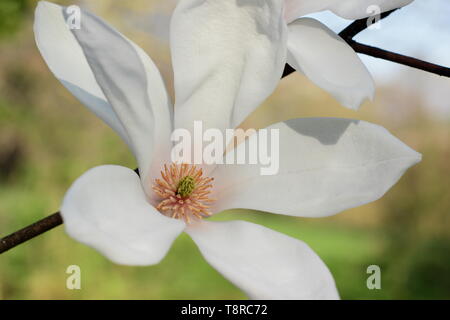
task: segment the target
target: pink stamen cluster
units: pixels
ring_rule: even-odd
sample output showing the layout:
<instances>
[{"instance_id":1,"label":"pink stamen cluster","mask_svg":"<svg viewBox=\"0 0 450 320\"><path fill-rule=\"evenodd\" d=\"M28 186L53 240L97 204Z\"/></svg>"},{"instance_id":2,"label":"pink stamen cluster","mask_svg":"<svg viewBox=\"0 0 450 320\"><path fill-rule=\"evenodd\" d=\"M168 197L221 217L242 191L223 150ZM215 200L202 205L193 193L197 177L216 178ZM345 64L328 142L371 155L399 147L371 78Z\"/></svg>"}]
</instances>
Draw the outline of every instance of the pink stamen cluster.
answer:
<instances>
[{"instance_id":1,"label":"pink stamen cluster","mask_svg":"<svg viewBox=\"0 0 450 320\"><path fill-rule=\"evenodd\" d=\"M161 199L160 203L156 207L160 212L167 216L174 218L181 219L189 223L191 218L200 219L213 215L208 209L211 207L209 204L216 201L208 196L211 192L213 178L203 177L203 170L198 168L194 165L186 164L175 164L173 163L168 166L164 164L164 170L160 172L162 179L155 179L155 184L151 187L154 191ZM182 196L183 192L179 193L180 182L187 177L190 177L193 182L193 186L192 190L188 195Z\"/></svg>"}]
</instances>

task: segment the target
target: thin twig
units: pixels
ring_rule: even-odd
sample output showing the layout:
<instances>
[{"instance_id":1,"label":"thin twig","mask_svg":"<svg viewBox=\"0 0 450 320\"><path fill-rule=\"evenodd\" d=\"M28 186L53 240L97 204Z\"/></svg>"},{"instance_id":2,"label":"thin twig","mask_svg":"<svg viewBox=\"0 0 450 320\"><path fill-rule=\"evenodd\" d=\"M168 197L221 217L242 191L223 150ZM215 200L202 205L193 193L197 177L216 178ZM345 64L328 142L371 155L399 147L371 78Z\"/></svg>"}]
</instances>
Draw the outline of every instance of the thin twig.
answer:
<instances>
[{"instance_id":1,"label":"thin twig","mask_svg":"<svg viewBox=\"0 0 450 320\"><path fill-rule=\"evenodd\" d=\"M288 64L286 63L282 76L282 79L295 72L296 70Z\"/></svg>"},{"instance_id":2,"label":"thin twig","mask_svg":"<svg viewBox=\"0 0 450 320\"><path fill-rule=\"evenodd\" d=\"M63 222L62 218L59 212L57 212L24 228L9 235L5 237L0 240L0 254L7 251L12 248L35 237L52 229L62 224Z\"/></svg>"},{"instance_id":3,"label":"thin twig","mask_svg":"<svg viewBox=\"0 0 450 320\"><path fill-rule=\"evenodd\" d=\"M355 36L364 30L369 26L369 21L374 18L367 18L354 21L339 34L356 52L408 66L442 76L450 77L450 68L441 66L417 59L360 43L353 40ZM0 254L5 252L12 248L62 224L63 220L59 212L57 212L20 230L0 239ZM290 65L286 64L282 77L283 78L296 71ZM398 9L381 14L381 19L385 18ZM136 173L139 174L136 168Z\"/></svg>"},{"instance_id":4,"label":"thin twig","mask_svg":"<svg viewBox=\"0 0 450 320\"><path fill-rule=\"evenodd\" d=\"M440 76L450 77L450 68L427 62L422 60L392 52L357 42L353 38L361 32L368 28L373 20L373 16L365 19L356 20L340 32L339 36L351 46L356 52L377 58L393 62L439 75ZM282 77L285 77L296 71L290 65L286 64ZM380 20L386 18L399 9L395 9L381 14Z\"/></svg>"},{"instance_id":5,"label":"thin twig","mask_svg":"<svg viewBox=\"0 0 450 320\"><path fill-rule=\"evenodd\" d=\"M368 18L360 19L353 22L339 33L339 36L343 39L347 41L347 40L351 40L357 35L369 27L373 21L374 17L370 17ZM390 11L385 12L380 15L379 20L385 19L386 18L399 9L395 9Z\"/></svg>"},{"instance_id":6,"label":"thin twig","mask_svg":"<svg viewBox=\"0 0 450 320\"><path fill-rule=\"evenodd\" d=\"M450 68L442 66L435 64L411 57L392 52L386 50L371 46L360 43L353 40L349 40L348 43L356 52L377 58L393 62L431 73L441 76L450 77ZM296 71L291 66L287 64L284 70L283 77L285 77Z\"/></svg>"},{"instance_id":7,"label":"thin twig","mask_svg":"<svg viewBox=\"0 0 450 320\"><path fill-rule=\"evenodd\" d=\"M404 65L409 66L413 68L425 71L441 76L450 77L450 68L438 65L414 58L385 50L356 42L357 41L352 41L350 44L355 51L363 54Z\"/></svg>"}]
</instances>

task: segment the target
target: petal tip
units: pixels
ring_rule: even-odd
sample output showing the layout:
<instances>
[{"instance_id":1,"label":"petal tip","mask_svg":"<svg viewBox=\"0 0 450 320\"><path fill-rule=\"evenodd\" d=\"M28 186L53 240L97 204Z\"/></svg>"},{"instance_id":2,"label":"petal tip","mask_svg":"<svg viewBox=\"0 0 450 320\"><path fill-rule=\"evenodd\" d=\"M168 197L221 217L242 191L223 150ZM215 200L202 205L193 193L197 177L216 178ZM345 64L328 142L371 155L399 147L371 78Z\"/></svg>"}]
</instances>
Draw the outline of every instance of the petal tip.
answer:
<instances>
[{"instance_id":1,"label":"petal tip","mask_svg":"<svg viewBox=\"0 0 450 320\"><path fill-rule=\"evenodd\" d=\"M45 1L40 1L37 3L36 10L36 11L44 9L55 8L60 6L51 2Z\"/></svg>"},{"instance_id":2,"label":"petal tip","mask_svg":"<svg viewBox=\"0 0 450 320\"><path fill-rule=\"evenodd\" d=\"M413 149L414 153L413 157L414 161L413 165L417 164L421 162L423 158L423 155L420 153L414 150Z\"/></svg>"}]
</instances>

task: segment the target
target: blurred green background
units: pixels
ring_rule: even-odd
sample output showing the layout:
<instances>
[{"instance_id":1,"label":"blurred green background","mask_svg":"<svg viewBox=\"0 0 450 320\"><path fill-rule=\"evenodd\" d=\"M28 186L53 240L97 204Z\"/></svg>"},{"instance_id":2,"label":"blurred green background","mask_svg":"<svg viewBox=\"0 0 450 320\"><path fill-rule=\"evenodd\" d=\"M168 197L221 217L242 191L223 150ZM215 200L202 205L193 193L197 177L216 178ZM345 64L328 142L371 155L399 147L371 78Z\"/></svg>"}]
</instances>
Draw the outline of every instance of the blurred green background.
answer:
<instances>
[{"instance_id":1,"label":"blurred green background","mask_svg":"<svg viewBox=\"0 0 450 320\"><path fill-rule=\"evenodd\" d=\"M274 95L244 123L244 127L262 127L271 123L295 117L328 116L357 118L381 124L406 143L423 154L423 162L408 171L398 184L380 200L329 218L315 219L292 218L245 211L224 212L215 219L243 219L256 222L305 241L318 253L332 271L343 299L450 299L450 293L450 117L434 114L428 107L428 100L411 88L402 88L399 83L407 78L414 84L414 75L422 75L420 71L409 71L388 83L378 83L377 97L373 103L366 103L358 113L341 107L327 94L299 74L294 74L283 80ZM134 159L114 132L88 111L53 77L37 51L32 32L33 12L36 2L25 0L0 0L0 238L58 210L63 195L73 181L88 169L101 164L118 164L134 168ZM93 250L74 241L65 234L63 226L51 231L0 256L0 299L237 299L246 297L206 263L192 241L185 234L179 238L161 264L150 267L125 267L115 265ZM98 0L89 2L90 9L108 20L148 51L163 73L168 87L173 87L167 35L168 20L174 1L136 0L130 4L123 1ZM73 264L80 265L82 272L82 290L66 290L66 268ZM366 288L367 268L371 264L380 265L382 273L382 290L370 290Z\"/></svg>"}]
</instances>

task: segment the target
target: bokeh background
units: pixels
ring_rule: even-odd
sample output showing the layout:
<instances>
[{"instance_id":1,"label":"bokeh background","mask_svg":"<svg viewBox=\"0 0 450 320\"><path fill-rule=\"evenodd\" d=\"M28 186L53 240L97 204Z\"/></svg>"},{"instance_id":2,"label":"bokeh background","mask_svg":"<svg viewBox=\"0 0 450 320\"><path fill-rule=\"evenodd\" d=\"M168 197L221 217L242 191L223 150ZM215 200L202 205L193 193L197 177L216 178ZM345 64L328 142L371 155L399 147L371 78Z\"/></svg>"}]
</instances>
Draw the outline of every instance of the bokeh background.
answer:
<instances>
[{"instance_id":1,"label":"bokeh background","mask_svg":"<svg viewBox=\"0 0 450 320\"><path fill-rule=\"evenodd\" d=\"M357 118L381 124L406 143L423 154L423 162L408 171L398 184L380 200L329 218L315 219L292 218L239 210L221 214L217 219L243 219L256 222L305 241L322 257L334 275L343 299L450 299L450 80L384 61L363 57L377 84L376 100L367 103L357 112L344 109L327 94L297 72L282 81L273 96L244 123L244 127L262 127L271 123L295 117L325 116ZM23 227L58 210L63 195L72 182L88 169L101 164L117 164L135 168L135 160L114 132L88 111L54 78L44 63L35 45L32 29L35 0L0 0L0 237ZM237 299L246 297L206 263L192 241L186 236L180 237L160 265L149 267L126 267L115 265L93 250L72 240L59 227L0 256L0 299ZM414 4L397 12L383 22L379 30L368 30L358 36L357 40L441 64L450 66L450 3L446 0L416 0ZM64 4L79 4L105 18L140 45L150 54L162 72L169 88L173 83L168 42L168 29L173 0L136 0L130 1L96 0L92 1L55 1ZM82 290L66 290L66 267L72 264L80 265L82 272ZM373 264L380 265L382 273L382 290L370 290L366 288L367 267ZM337 31L350 23L329 13L314 15Z\"/></svg>"}]
</instances>

